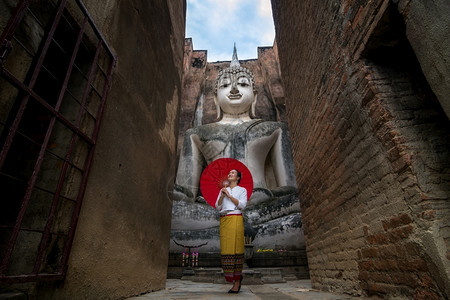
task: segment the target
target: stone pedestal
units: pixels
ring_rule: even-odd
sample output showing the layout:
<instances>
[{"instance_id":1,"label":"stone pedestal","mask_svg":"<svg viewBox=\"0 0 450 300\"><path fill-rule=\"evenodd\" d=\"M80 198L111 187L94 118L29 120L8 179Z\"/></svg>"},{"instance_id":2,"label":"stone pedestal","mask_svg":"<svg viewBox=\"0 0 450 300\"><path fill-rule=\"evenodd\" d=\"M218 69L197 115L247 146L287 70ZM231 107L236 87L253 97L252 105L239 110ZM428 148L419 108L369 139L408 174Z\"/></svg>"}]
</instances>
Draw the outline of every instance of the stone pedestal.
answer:
<instances>
[{"instance_id":1,"label":"stone pedestal","mask_svg":"<svg viewBox=\"0 0 450 300\"><path fill-rule=\"evenodd\" d=\"M219 277L217 274L221 275L222 269L220 268L199 268L195 270L195 276L185 279L191 280L195 282L205 282L216 283L217 280L218 282Z\"/></svg>"},{"instance_id":2,"label":"stone pedestal","mask_svg":"<svg viewBox=\"0 0 450 300\"><path fill-rule=\"evenodd\" d=\"M244 267L244 274L249 271L256 271L261 273L261 270L281 269L283 279L287 281L292 280L305 279L309 279L308 265L306 255L306 251L302 250L296 251L286 251L260 252L254 249L253 254L250 255L252 247L247 247L246 260ZM191 268L181 266L182 257L182 253L169 253L169 264L167 277L173 279L179 279L181 278L189 280L208 280L209 275L212 279L215 275L211 274L209 270L221 271L221 265L220 252L200 252L198 263L199 267ZM267 276L280 277L276 274L270 275L270 271L264 271ZM192 269L196 276L192 276L191 271L186 272L186 269ZM212 282L211 280L204 282ZM192 279L194 277L197 279Z\"/></svg>"},{"instance_id":3,"label":"stone pedestal","mask_svg":"<svg viewBox=\"0 0 450 300\"><path fill-rule=\"evenodd\" d=\"M243 270L243 274L244 278L243 279L242 284L246 285L250 285L255 284L253 285L263 284L262 276L263 276L261 272L255 270L247 269L248 270Z\"/></svg>"},{"instance_id":4,"label":"stone pedestal","mask_svg":"<svg viewBox=\"0 0 450 300\"><path fill-rule=\"evenodd\" d=\"M196 273L193 268L189 267L188 267L184 269L182 274L182 278L180 279L185 280L192 280L192 279L196 274Z\"/></svg>"},{"instance_id":5,"label":"stone pedestal","mask_svg":"<svg viewBox=\"0 0 450 300\"><path fill-rule=\"evenodd\" d=\"M261 273L262 277L262 282L265 283L283 283L287 281L283 278L283 272L281 268L260 268L254 271Z\"/></svg>"},{"instance_id":6,"label":"stone pedestal","mask_svg":"<svg viewBox=\"0 0 450 300\"><path fill-rule=\"evenodd\" d=\"M245 250L244 257L245 259L243 269L249 269L247 261L248 262L253 256L254 250L254 246L250 244L246 244L245 246L244 244Z\"/></svg>"}]
</instances>

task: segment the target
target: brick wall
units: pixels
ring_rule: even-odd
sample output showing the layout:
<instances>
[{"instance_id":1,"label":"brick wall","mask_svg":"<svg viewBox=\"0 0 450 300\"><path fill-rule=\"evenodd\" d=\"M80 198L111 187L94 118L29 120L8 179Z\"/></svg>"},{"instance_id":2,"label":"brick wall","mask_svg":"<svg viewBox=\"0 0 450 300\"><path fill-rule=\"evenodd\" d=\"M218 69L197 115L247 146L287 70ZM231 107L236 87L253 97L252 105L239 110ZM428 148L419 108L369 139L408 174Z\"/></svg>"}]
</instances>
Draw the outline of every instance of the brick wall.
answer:
<instances>
[{"instance_id":1,"label":"brick wall","mask_svg":"<svg viewBox=\"0 0 450 300\"><path fill-rule=\"evenodd\" d=\"M401 10L389 1L355 1L310 1L272 2L282 77L285 85L286 107L299 189L311 279L315 288L358 295L389 297L398 296L417 299L449 297L449 213L450 149L449 122L437 98L429 86L429 78L425 78L411 45L415 42L406 36L404 18L408 17L409 1L401 1Z\"/></svg>"}]
</instances>

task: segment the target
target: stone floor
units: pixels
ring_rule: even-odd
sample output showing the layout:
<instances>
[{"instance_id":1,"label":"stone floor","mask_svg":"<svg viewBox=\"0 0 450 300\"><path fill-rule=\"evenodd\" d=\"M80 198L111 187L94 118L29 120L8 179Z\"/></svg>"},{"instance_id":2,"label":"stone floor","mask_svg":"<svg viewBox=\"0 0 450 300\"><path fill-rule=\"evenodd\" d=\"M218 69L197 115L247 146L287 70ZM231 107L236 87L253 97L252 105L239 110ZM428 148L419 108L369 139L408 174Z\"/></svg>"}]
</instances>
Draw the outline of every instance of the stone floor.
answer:
<instances>
[{"instance_id":1,"label":"stone floor","mask_svg":"<svg viewBox=\"0 0 450 300\"><path fill-rule=\"evenodd\" d=\"M172 279L168 279L166 283L166 289L164 290L143 295L136 297L128 298L127 300L165 299L219 299L261 299L265 300L282 299L310 299L321 300L336 299L340 300L345 299L362 299L361 297L357 298L346 295L342 295L317 291L311 288L310 280L300 280L288 281L284 283L268 283L261 285L243 285L239 294L228 294L227 292L230 288L232 284L220 284L200 282L195 282L188 280Z\"/></svg>"}]
</instances>

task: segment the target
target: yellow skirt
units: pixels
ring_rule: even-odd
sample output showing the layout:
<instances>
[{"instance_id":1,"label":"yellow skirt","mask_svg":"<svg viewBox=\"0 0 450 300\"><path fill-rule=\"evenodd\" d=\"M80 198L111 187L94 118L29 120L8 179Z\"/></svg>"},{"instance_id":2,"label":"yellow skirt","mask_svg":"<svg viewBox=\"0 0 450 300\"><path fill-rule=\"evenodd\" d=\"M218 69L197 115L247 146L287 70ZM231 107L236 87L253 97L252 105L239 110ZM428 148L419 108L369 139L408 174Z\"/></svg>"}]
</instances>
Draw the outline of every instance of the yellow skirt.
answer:
<instances>
[{"instance_id":1,"label":"yellow skirt","mask_svg":"<svg viewBox=\"0 0 450 300\"><path fill-rule=\"evenodd\" d=\"M224 272L225 278L228 282L238 281L241 279L244 260L244 227L242 215L229 215L220 217L220 236L221 258L222 267Z\"/></svg>"}]
</instances>

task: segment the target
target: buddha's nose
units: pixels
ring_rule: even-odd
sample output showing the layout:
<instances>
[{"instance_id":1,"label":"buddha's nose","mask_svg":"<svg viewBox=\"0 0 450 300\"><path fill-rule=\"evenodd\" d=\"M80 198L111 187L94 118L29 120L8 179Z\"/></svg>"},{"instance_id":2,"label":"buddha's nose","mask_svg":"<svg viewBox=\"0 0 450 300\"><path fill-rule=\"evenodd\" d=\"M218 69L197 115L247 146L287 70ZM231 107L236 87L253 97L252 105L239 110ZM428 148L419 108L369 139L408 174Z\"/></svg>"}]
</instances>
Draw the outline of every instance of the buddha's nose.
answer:
<instances>
[{"instance_id":1,"label":"buddha's nose","mask_svg":"<svg viewBox=\"0 0 450 300\"><path fill-rule=\"evenodd\" d=\"M230 93L233 94L238 94L239 92L239 90L237 88L237 83L235 82L233 82L231 86L231 89Z\"/></svg>"}]
</instances>

